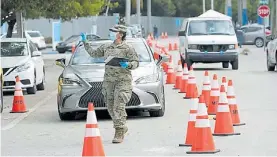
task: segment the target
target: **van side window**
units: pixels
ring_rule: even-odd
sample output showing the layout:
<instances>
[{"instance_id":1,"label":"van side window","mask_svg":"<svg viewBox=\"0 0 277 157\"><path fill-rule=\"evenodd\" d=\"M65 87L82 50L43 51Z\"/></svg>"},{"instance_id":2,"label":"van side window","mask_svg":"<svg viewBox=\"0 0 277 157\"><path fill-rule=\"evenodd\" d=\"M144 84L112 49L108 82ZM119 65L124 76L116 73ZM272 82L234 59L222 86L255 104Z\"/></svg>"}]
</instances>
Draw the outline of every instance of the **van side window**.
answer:
<instances>
[{"instance_id":1,"label":"van side window","mask_svg":"<svg viewBox=\"0 0 277 157\"><path fill-rule=\"evenodd\" d=\"M186 22L185 29L184 30L185 34L187 34L188 22Z\"/></svg>"}]
</instances>

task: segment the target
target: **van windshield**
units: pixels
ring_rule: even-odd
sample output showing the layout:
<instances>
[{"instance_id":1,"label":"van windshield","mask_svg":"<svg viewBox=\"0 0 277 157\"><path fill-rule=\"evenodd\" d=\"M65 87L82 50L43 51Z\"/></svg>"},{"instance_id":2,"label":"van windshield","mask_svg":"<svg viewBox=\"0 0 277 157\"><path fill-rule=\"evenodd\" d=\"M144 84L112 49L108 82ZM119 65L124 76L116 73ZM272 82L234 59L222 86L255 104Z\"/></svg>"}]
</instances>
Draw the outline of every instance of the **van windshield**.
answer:
<instances>
[{"instance_id":1,"label":"van windshield","mask_svg":"<svg viewBox=\"0 0 277 157\"><path fill-rule=\"evenodd\" d=\"M189 36L198 35L235 35L234 27L233 26L231 22L232 21L224 20L199 20L195 21L191 21L189 25L188 34Z\"/></svg>"}]
</instances>

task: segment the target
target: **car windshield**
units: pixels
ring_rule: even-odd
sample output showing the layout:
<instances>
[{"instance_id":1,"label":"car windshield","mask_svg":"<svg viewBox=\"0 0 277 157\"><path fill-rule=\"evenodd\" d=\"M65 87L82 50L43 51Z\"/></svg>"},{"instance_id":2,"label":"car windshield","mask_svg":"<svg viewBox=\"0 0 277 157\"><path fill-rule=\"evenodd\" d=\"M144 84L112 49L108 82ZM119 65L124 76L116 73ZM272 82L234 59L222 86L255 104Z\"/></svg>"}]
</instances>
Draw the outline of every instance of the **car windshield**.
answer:
<instances>
[{"instance_id":1,"label":"car windshield","mask_svg":"<svg viewBox=\"0 0 277 157\"><path fill-rule=\"evenodd\" d=\"M36 32L27 32L30 36L31 37L40 37L41 36L40 33Z\"/></svg>"},{"instance_id":2,"label":"car windshield","mask_svg":"<svg viewBox=\"0 0 277 157\"><path fill-rule=\"evenodd\" d=\"M28 55L27 46L26 42L1 42L1 57L9 57L22 56L26 56Z\"/></svg>"},{"instance_id":3,"label":"car windshield","mask_svg":"<svg viewBox=\"0 0 277 157\"><path fill-rule=\"evenodd\" d=\"M75 35L70 37L63 42L67 43L70 43L81 39L81 36L77 35Z\"/></svg>"},{"instance_id":4,"label":"car windshield","mask_svg":"<svg viewBox=\"0 0 277 157\"><path fill-rule=\"evenodd\" d=\"M189 25L188 34L189 36L198 35L234 35L235 33L233 26L231 22L227 20L198 20L196 21L191 21Z\"/></svg>"},{"instance_id":5,"label":"car windshield","mask_svg":"<svg viewBox=\"0 0 277 157\"><path fill-rule=\"evenodd\" d=\"M104 57L98 58L93 58L89 56L89 55L84 48L85 47L80 47L78 51L77 50L73 56L72 55L71 64L74 65L78 65L95 64L104 63ZM138 53L140 63L141 62L151 62L151 57L149 52L146 46L143 42L129 42L134 48L137 53ZM93 43L91 46L95 49L104 43Z\"/></svg>"},{"instance_id":6,"label":"car windshield","mask_svg":"<svg viewBox=\"0 0 277 157\"><path fill-rule=\"evenodd\" d=\"M127 29L126 37L127 36L129 37L132 36L132 33L130 29Z\"/></svg>"},{"instance_id":7,"label":"car windshield","mask_svg":"<svg viewBox=\"0 0 277 157\"><path fill-rule=\"evenodd\" d=\"M99 37L95 35L87 35L87 40L92 40L99 39Z\"/></svg>"}]
</instances>

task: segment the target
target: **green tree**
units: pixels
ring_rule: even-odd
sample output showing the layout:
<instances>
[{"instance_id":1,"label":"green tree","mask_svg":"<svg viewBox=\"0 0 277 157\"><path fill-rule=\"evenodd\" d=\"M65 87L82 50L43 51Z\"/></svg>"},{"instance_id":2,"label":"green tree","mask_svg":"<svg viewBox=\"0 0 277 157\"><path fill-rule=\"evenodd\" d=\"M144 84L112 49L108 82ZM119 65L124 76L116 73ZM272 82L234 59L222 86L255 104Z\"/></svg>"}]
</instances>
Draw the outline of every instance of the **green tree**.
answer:
<instances>
[{"instance_id":1,"label":"green tree","mask_svg":"<svg viewBox=\"0 0 277 157\"><path fill-rule=\"evenodd\" d=\"M72 18L80 17L84 17L98 14L102 10L106 3L106 0L1 0L1 27L6 21L9 26L8 28L7 37L11 37L13 28L17 20L15 14L17 12L23 12L26 18L36 18L41 17L57 19L61 18L63 20L69 20Z\"/></svg>"}]
</instances>

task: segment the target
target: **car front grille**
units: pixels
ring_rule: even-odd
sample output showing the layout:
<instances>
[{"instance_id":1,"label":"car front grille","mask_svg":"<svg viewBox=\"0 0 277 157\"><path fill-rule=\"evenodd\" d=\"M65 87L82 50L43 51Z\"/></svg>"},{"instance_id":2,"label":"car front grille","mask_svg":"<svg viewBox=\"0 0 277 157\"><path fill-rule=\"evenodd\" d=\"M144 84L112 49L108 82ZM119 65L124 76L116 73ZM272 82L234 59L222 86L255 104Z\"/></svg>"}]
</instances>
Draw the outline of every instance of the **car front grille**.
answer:
<instances>
[{"instance_id":1,"label":"car front grille","mask_svg":"<svg viewBox=\"0 0 277 157\"><path fill-rule=\"evenodd\" d=\"M79 103L79 107L86 108L88 107L88 103L91 102L93 103L95 108L100 107L106 107L106 105L104 101L104 98L102 94L102 82L90 82L91 87L92 86L80 99ZM130 101L125 105L128 106L137 106L141 104L141 102L138 96L133 92Z\"/></svg>"},{"instance_id":2,"label":"car front grille","mask_svg":"<svg viewBox=\"0 0 277 157\"><path fill-rule=\"evenodd\" d=\"M229 45L199 45L199 50L202 52L218 52L223 51L224 52L228 49Z\"/></svg>"}]
</instances>

